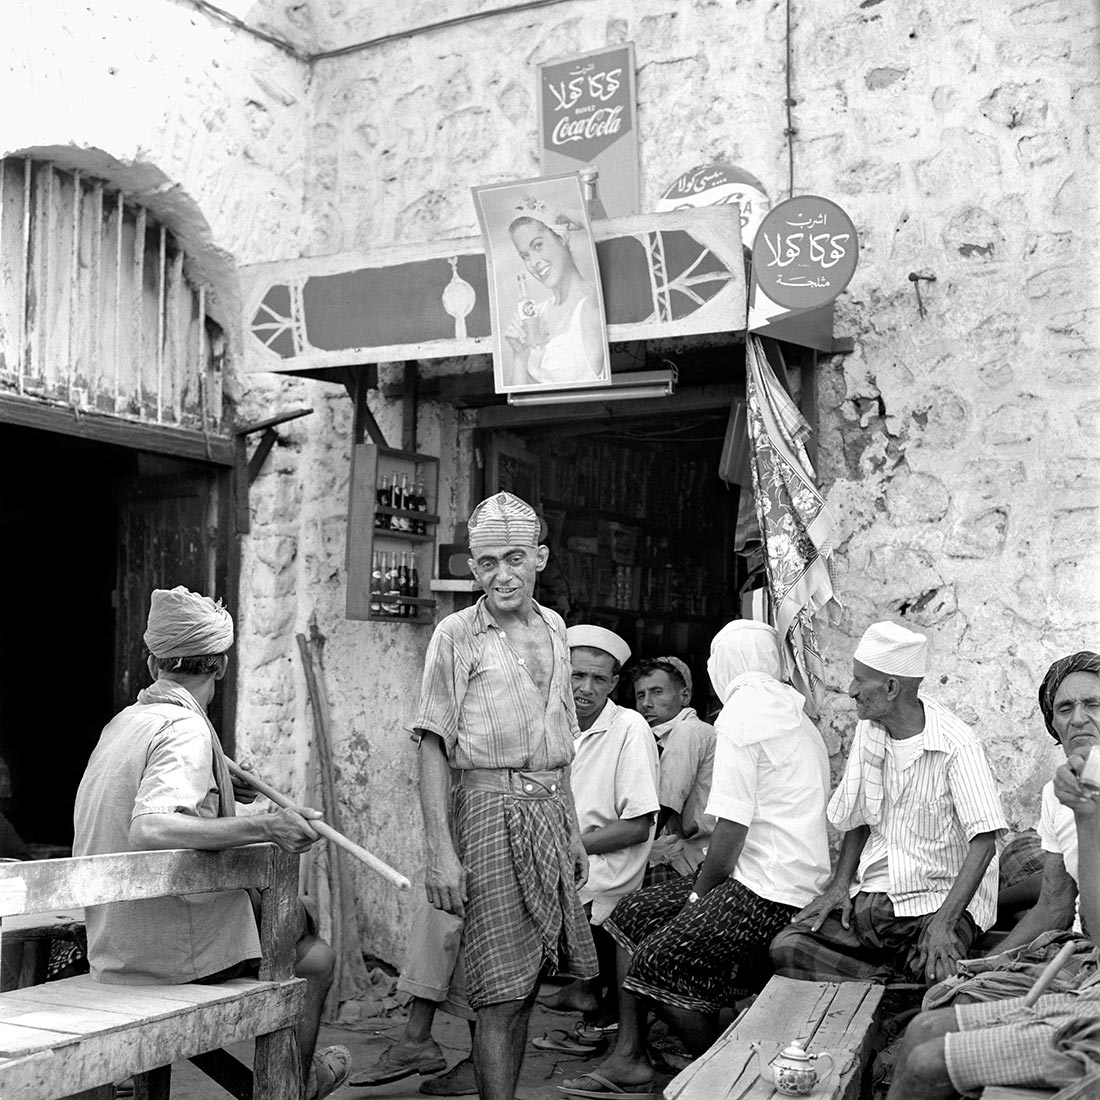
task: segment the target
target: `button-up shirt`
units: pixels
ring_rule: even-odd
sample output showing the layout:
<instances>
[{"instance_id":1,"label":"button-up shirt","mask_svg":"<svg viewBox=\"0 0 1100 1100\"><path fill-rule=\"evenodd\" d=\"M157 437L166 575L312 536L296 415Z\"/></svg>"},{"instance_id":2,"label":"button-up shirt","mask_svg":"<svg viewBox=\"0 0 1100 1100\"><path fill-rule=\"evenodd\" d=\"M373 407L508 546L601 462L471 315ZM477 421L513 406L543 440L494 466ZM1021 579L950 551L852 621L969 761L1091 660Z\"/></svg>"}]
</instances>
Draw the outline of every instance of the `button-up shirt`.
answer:
<instances>
[{"instance_id":1,"label":"button-up shirt","mask_svg":"<svg viewBox=\"0 0 1100 1100\"><path fill-rule=\"evenodd\" d=\"M581 833L616 822L658 812L658 752L650 728L639 713L608 700L590 728L578 734L571 783ZM599 926L610 914L619 898L641 886L655 827L655 820L643 842L614 851L589 856L589 878L580 892L581 903L592 902L591 923Z\"/></svg>"},{"instance_id":2,"label":"button-up shirt","mask_svg":"<svg viewBox=\"0 0 1100 1100\"><path fill-rule=\"evenodd\" d=\"M472 607L449 615L438 624L429 644L424 667L419 708L413 724L415 738L420 730L435 733L443 739L450 767L463 770L476 768L542 770L564 767L572 761L577 727L571 688L571 669L564 622L555 611L532 604L546 626L553 650L553 668L547 699L487 608L485 595Z\"/></svg>"},{"instance_id":3,"label":"button-up shirt","mask_svg":"<svg viewBox=\"0 0 1100 1100\"><path fill-rule=\"evenodd\" d=\"M938 702L922 697L925 719L923 751L895 782L887 784L884 777L887 731L879 722L859 721L842 779L830 802L827 817L836 828L846 831L867 824L871 831L860 858L853 895L861 889L867 870L887 851L890 885L888 893L897 916L920 916L937 911L944 902L957 877L975 835L990 832L1002 834L1008 829L1003 809L982 745L969 727ZM994 856L967 908L980 929L988 929L995 920L998 862Z\"/></svg>"},{"instance_id":4,"label":"button-up shirt","mask_svg":"<svg viewBox=\"0 0 1100 1100\"><path fill-rule=\"evenodd\" d=\"M683 709L669 722L652 727L660 752L659 802L680 815L684 836L666 833L655 840L650 861L654 863L669 863L681 874L693 874L703 862L716 822L715 818L705 812L711 789L716 740L714 727L699 719L695 710L689 707Z\"/></svg>"}]
</instances>

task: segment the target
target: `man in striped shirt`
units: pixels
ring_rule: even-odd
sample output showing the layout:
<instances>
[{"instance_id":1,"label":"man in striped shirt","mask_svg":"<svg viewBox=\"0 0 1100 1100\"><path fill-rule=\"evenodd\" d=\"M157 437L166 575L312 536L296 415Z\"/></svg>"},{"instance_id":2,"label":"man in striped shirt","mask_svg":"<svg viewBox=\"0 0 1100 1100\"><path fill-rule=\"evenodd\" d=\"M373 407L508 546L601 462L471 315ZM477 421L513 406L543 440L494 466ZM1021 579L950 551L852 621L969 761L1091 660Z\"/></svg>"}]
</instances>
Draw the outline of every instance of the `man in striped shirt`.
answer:
<instances>
[{"instance_id":1,"label":"man in striped shirt","mask_svg":"<svg viewBox=\"0 0 1100 1100\"><path fill-rule=\"evenodd\" d=\"M472 1057L482 1100L512 1100L525 1045L528 1022L542 966L580 978L593 978L597 969L592 937L575 888L587 878L587 859L581 842L567 774L578 734L564 621L532 599L535 581L548 559L548 547L539 544L540 522L529 504L502 492L479 504L470 518L470 567L485 593L474 606L446 617L437 627L428 648L414 733L419 743L420 794L427 841L426 894L434 907L465 917L464 942L467 998L477 1017Z\"/></svg>"},{"instance_id":2,"label":"man in striped shirt","mask_svg":"<svg viewBox=\"0 0 1100 1100\"><path fill-rule=\"evenodd\" d=\"M770 945L776 973L806 980L921 980L932 983L954 973L956 960L966 957L976 936L994 923L997 884L996 843L1007 827L1000 799L981 744L969 727L939 703L918 694L926 668L926 637L890 621L869 626L855 651L849 695L855 700L859 721L843 777L829 804L828 820L844 834L836 868L823 894L800 912Z\"/></svg>"}]
</instances>

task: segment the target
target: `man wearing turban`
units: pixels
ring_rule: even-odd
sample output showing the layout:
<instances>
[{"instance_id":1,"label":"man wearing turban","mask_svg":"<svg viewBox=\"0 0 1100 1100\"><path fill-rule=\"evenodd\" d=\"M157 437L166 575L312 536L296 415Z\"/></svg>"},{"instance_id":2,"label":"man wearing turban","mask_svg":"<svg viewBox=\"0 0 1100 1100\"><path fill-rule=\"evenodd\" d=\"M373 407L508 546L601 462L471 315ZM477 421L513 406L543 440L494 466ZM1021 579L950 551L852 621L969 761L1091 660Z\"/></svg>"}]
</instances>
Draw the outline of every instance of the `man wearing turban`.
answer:
<instances>
[{"instance_id":1,"label":"man wearing turban","mask_svg":"<svg viewBox=\"0 0 1100 1100\"><path fill-rule=\"evenodd\" d=\"M216 850L269 841L290 852L302 852L319 838L308 820L322 816L314 809L292 808L269 814L236 817L234 787L220 742L206 711L225 672L234 636L232 617L219 603L181 587L153 591L144 642L149 651L148 668L154 682L104 728L76 795L74 856L175 848ZM261 954L254 913L247 891L232 890L87 907L86 918L89 960L93 978L104 983L145 985L224 981L254 971ZM307 1100L318 1100L343 1082L350 1067L350 1056L344 1047L331 1047L314 1055L321 1009L332 978L333 951L304 925L297 947L295 973L307 981L306 1004L298 1029Z\"/></svg>"},{"instance_id":2,"label":"man wearing turban","mask_svg":"<svg viewBox=\"0 0 1100 1100\"><path fill-rule=\"evenodd\" d=\"M1047 853L1040 899L989 959L963 962L958 974L925 996L925 1011L910 1024L902 1044L889 1097L893 1100L922 1100L972 1094L987 1085L1058 1088L1057 1098L1085 1100L1100 1094L1100 984L1095 943L1085 938L1081 928L1095 937L1100 926L1100 789L1086 761L1100 755L1100 654L1084 650L1053 662L1039 689L1039 705L1047 729L1067 757L1044 788L1038 833ZM1024 997L1065 941L1076 946L1043 995L1028 1006Z\"/></svg>"},{"instance_id":3,"label":"man wearing turban","mask_svg":"<svg viewBox=\"0 0 1100 1100\"><path fill-rule=\"evenodd\" d=\"M513 1100L529 1019L542 968L588 979L596 974L595 950L576 886L587 876L587 863L570 794L568 772L578 731L564 621L533 599L535 581L549 558L535 510L512 494L500 493L480 503L469 520L470 567L484 593L474 606L448 616L439 623L428 646L419 707L412 726L419 745L420 791L427 843L426 894L436 908L465 917L464 938L466 993L477 1018L473 1055L480 1096L486 1100Z\"/></svg>"},{"instance_id":4,"label":"man wearing turban","mask_svg":"<svg viewBox=\"0 0 1100 1100\"><path fill-rule=\"evenodd\" d=\"M809 980L888 981L900 971L905 980L937 981L954 972L956 960L965 957L976 936L994 923L997 884L996 843L1007 827L1000 799L980 742L969 727L938 702L918 694L926 668L927 638L894 622L878 622L867 629L855 651L849 695L854 699L859 719L845 771L828 807L829 821L844 834L836 868L822 895L804 908L770 946L777 974Z\"/></svg>"}]
</instances>

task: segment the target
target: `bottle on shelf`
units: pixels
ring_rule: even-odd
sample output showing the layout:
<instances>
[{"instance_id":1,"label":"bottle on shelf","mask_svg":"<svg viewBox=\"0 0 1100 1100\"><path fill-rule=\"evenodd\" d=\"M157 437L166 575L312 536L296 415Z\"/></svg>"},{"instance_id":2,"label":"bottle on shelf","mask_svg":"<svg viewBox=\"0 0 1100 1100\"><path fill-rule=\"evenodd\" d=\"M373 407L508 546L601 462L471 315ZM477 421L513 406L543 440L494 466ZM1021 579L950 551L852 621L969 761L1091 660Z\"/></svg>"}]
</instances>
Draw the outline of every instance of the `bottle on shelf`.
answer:
<instances>
[{"instance_id":1,"label":"bottle on shelf","mask_svg":"<svg viewBox=\"0 0 1100 1100\"><path fill-rule=\"evenodd\" d=\"M395 471L392 476L391 506L396 509L403 509L405 506L404 494L398 480L398 476ZM396 531L402 531L406 530L406 521L401 517L395 515L391 517L391 528Z\"/></svg>"},{"instance_id":2,"label":"bottle on shelf","mask_svg":"<svg viewBox=\"0 0 1100 1100\"><path fill-rule=\"evenodd\" d=\"M383 568L384 580L384 593L383 610L386 614L394 617L399 616L401 611L399 582L397 560L397 551L384 553L384 564Z\"/></svg>"},{"instance_id":3,"label":"bottle on shelf","mask_svg":"<svg viewBox=\"0 0 1100 1100\"><path fill-rule=\"evenodd\" d=\"M383 507L392 507L392 491L388 474L383 474L377 490L377 504ZM387 529L391 527L391 516L385 513L378 512L375 517L375 528Z\"/></svg>"},{"instance_id":4,"label":"bottle on shelf","mask_svg":"<svg viewBox=\"0 0 1100 1100\"><path fill-rule=\"evenodd\" d=\"M410 554L411 566L409 578L409 595L414 598L418 598L420 594L420 583L415 554ZM410 612L413 617L419 617L419 605L411 605Z\"/></svg>"},{"instance_id":5,"label":"bottle on shelf","mask_svg":"<svg viewBox=\"0 0 1100 1100\"><path fill-rule=\"evenodd\" d=\"M372 560L369 607L371 614L382 614L382 591L383 583L382 570L380 562L380 552L375 550L372 555Z\"/></svg>"},{"instance_id":6,"label":"bottle on shelf","mask_svg":"<svg viewBox=\"0 0 1100 1100\"><path fill-rule=\"evenodd\" d=\"M416 506L416 510L423 513L427 512L427 503L425 491L425 484L422 476L418 476L415 483L414 491ZM427 533L427 523L421 519L416 522L416 532L423 535Z\"/></svg>"},{"instance_id":7,"label":"bottle on shelf","mask_svg":"<svg viewBox=\"0 0 1100 1100\"><path fill-rule=\"evenodd\" d=\"M408 563L408 552L402 551L400 557L400 563L398 567L398 594L403 599L411 595L410 588L410 575ZM399 605L399 616L405 618L410 617L414 610L413 606L402 601Z\"/></svg>"}]
</instances>

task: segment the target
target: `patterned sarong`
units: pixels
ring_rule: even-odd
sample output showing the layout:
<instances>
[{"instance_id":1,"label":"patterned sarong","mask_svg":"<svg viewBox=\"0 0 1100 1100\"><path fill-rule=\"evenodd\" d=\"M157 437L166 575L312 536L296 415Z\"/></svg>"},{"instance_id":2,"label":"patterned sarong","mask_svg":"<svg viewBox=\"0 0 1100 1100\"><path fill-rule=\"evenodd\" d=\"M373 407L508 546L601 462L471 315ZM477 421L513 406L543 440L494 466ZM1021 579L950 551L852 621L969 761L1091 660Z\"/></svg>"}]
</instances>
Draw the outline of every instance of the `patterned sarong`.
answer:
<instances>
[{"instance_id":1,"label":"patterned sarong","mask_svg":"<svg viewBox=\"0 0 1100 1100\"><path fill-rule=\"evenodd\" d=\"M491 1004L524 999L534 991L541 969L587 979L597 973L596 955L589 927L577 895L569 839L567 804L560 798L520 799L504 793L458 788L454 793L454 820L459 857L466 871L468 896L464 944L468 1001L475 1010Z\"/></svg>"},{"instance_id":2,"label":"patterned sarong","mask_svg":"<svg viewBox=\"0 0 1100 1100\"><path fill-rule=\"evenodd\" d=\"M731 877L691 905L686 904L694 882L687 876L630 894L621 899L604 927L617 944L633 956L623 987L627 992L689 1011L712 1013L761 988L767 976L761 966L768 943L797 911L794 907L764 899Z\"/></svg>"}]
</instances>

